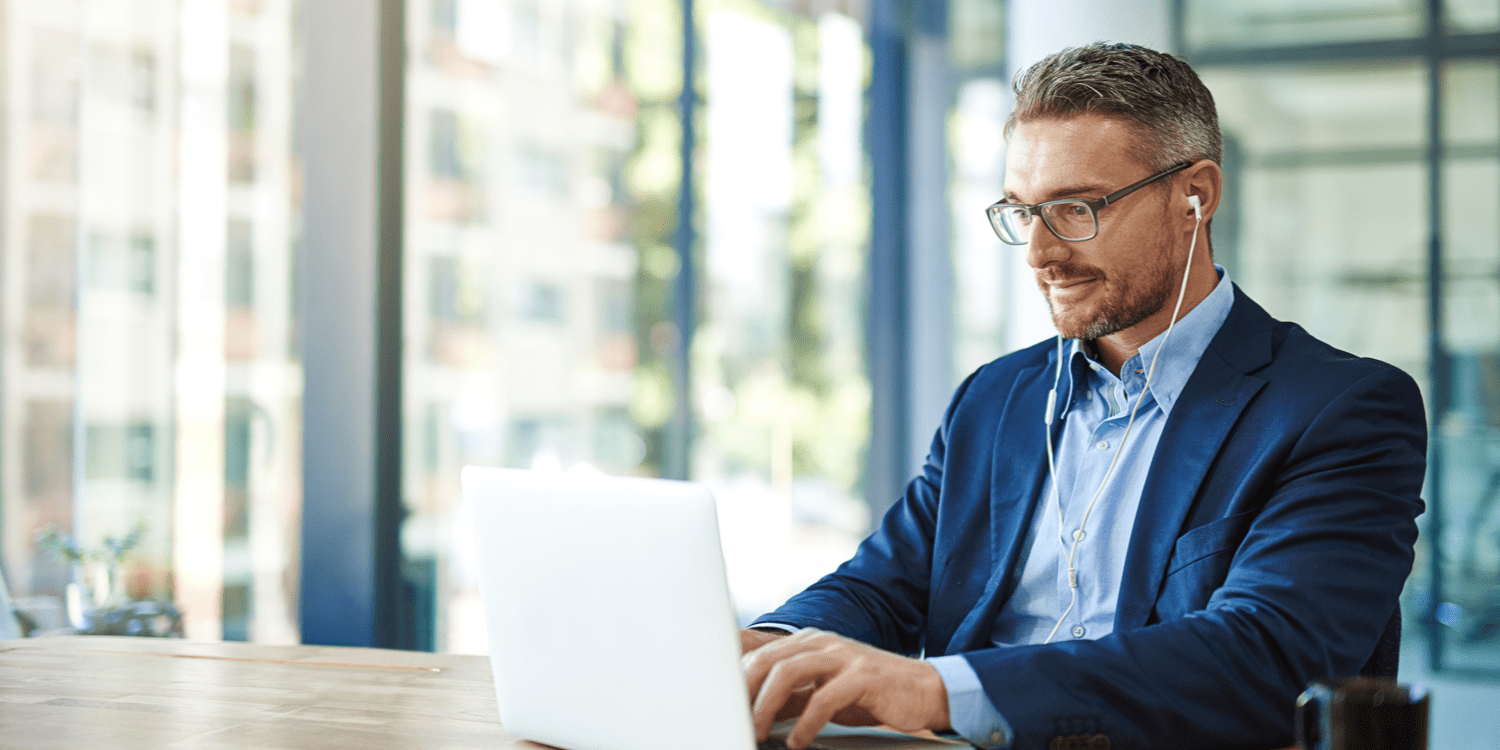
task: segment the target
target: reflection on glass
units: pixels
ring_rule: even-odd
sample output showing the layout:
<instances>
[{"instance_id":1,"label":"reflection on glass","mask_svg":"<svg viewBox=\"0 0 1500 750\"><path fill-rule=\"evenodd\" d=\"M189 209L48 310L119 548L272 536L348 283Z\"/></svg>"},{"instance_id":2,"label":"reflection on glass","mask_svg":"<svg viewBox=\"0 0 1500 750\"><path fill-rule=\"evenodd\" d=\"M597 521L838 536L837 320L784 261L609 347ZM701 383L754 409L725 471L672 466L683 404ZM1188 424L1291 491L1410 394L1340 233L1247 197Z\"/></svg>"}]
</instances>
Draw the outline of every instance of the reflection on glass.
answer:
<instances>
[{"instance_id":1,"label":"reflection on glass","mask_svg":"<svg viewBox=\"0 0 1500 750\"><path fill-rule=\"evenodd\" d=\"M406 521L402 530L404 602L411 646L481 652L486 646L458 484L459 467L472 463L552 470L659 475L667 465L676 389L670 366L682 336L671 322L672 285L683 267L673 246L680 176L681 5L675 0L568 2L426 0L409 4L407 171ZM869 399L861 355L860 282L868 213L860 134L865 57L860 25L843 15L808 16L745 2L699 3L701 113L700 324L693 336L694 449L690 473L716 489L735 594L747 614L806 580L809 561L826 573L866 523L858 496ZM780 567L734 564L758 549Z\"/></svg>"},{"instance_id":2,"label":"reflection on glass","mask_svg":"<svg viewBox=\"0 0 1500 750\"><path fill-rule=\"evenodd\" d=\"M3 493L4 565L12 593L39 606L62 598L74 572L36 550L34 531L51 523L89 547L144 523L143 542L125 560L126 587L130 596L173 601L183 610L189 637L295 642L299 472L296 466L300 378L290 354L291 76L291 2L238 0L163 6L146 2L5 3L6 105L5 162L22 166L7 172L5 318L15 321L3 348Z\"/></svg>"},{"instance_id":3,"label":"reflection on glass","mask_svg":"<svg viewBox=\"0 0 1500 750\"><path fill-rule=\"evenodd\" d=\"M718 498L731 583L742 618L764 612L843 561L869 520L859 490L868 431L869 393L861 353L860 289L868 219L867 185L860 166L859 97L863 87L864 51L860 24L838 13L811 18L768 11L746 3L719 2L705 8L704 311L693 350L695 408L702 425L692 459L693 477L710 483ZM766 560L776 560L780 574L765 574Z\"/></svg>"},{"instance_id":4,"label":"reflection on glass","mask_svg":"<svg viewBox=\"0 0 1500 750\"><path fill-rule=\"evenodd\" d=\"M408 4L408 67L405 412L407 518L402 527L402 638L408 646L478 653L487 649L458 479L463 464L650 475L658 472L663 427L670 416L670 385L659 384L672 346L657 347L646 335L668 316L666 292L676 268L658 257L667 246L677 183L674 100L682 69L670 44L677 4L667 1L627 3L425 0ZM666 388L665 413L638 394ZM635 21L650 27L649 41L629 37Z\"/></svg>"}]
</instances>

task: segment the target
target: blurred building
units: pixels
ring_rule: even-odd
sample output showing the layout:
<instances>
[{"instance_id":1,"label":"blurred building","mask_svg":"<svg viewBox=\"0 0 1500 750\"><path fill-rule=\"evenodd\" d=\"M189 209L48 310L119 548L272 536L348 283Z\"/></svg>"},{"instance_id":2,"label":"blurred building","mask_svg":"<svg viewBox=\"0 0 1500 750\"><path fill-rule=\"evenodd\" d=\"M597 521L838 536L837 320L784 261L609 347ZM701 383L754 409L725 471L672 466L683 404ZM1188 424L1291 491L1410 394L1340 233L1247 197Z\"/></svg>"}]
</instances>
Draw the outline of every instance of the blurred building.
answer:
<instances>
[{"instance_id":1,"label":"blurred building","mask_svg":"<svg viewBox=\"0 0 1500 750\"><path fill-rule=\"evenodd\" d=\"M417 646L467 650L485 648L457 478L465 463L661 476L687 458L691 475L719 489L730 553L753 553L764 536L785 541L795 527L792 510L840 529L831 540L808 541L846 554L865 517L855 494L868 398L861 365L858 300L864 223L858 112L863 54L859 24L850 18L777 13L750 2L713 7L703 59L700 241L688 263L699 267L698 328L690 333L695 423L691 456L670 456L684 444L671 426L676 400L673 361L685 344L672 314L672 283L684 265L674 245L681 178L681 47L681 16L675 2L486 2L482 0L421 0L407 5L404 451L403 596L430 616L430 631L417 624ZM787 586L754 577L739 582L742 599L757 590L765 605L791 592ZM832 86L844 109L838 134L817 117Z\"/></svg>"},{"instance_id":2,"label":"blurred building","mask_svg":"<svg viewBox=\"0 0 1500 750\"><path fill-rule=\"evenodd\" d=\"M172 2L168 0L15 2L0 4L4 34L4 324L0 477L4 571L18 595L61 595L73 572L36 549L35 531L53 524L92 546L144 523L145 541L132 555L127 584L132 595L180 601L193 636L295 642L301 385L293 339L291 274L295 214L290 133L293 72L290 1Z\"/></svg>"}]
</instances>

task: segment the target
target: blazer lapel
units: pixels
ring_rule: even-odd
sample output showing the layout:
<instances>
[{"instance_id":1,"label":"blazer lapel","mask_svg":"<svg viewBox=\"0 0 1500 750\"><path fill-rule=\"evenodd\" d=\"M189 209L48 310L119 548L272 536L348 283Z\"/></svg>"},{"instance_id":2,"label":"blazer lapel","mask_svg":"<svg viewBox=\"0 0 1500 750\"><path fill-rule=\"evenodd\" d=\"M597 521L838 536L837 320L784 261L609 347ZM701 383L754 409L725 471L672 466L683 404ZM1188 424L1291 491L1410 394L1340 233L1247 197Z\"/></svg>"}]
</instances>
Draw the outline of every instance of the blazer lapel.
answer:
<instances>
[{"instance_id":1,"label":"blazer lapel","mask_svg":"<svg viewBox=\"0 0 1500 750\"><path fill-rule=\"evenodd\" d=\"M1248 374L1270 362L1273 319L1235 286L1235 302L1227 319L1212 341L1175 404L1162 433L1143 490L1126 558L1115 617L1115 632L1145 625L1159 592L1174 542L1210 466L1245 407L1265 384L1265 380Z\"/></svg>"},{"instance_id":2,"label":"blazer lapel","mask_svg":"<svg viewBox=\"0 0 1500 750\"><path fill-rule=\"evenodd\" d=\"M1010 596L1019 578L1014 574L1021 562L1020 554L1037 505L1046 471L1046 448L1043 441L1049 437L1043 420L1057 355L1054 349L1043 367L1023 370L1018 376L998 425L993 445L990 488L992 571L982 594L949 639L946 654L988 646L988 639L1000 606ZM1059 425L1053 422L1053 439Z\"/></svg>"}]
</instances>

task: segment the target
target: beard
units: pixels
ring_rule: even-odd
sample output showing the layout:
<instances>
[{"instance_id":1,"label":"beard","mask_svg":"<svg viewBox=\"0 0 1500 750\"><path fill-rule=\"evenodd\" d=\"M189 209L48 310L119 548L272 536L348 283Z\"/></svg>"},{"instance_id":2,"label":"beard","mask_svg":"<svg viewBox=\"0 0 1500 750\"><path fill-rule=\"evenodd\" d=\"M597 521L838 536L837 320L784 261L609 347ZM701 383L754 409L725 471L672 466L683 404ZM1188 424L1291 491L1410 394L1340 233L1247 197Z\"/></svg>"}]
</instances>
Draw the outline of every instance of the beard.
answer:
<instances>
[{"instance_id":1,"label":"beard","mask_svg":"<svg viewBox=\"0 0 1500 750\"><path fill-rule=\"evenodd\" d=\"M1062 264L1048 267L1046 276L1057 279L1095 278L1105 285L1105 297L1091 307L1060 312L1053 304L1040 271L1037 279L1056 329L1064 338L1092 340L1131 328L1160 311L1171 294L1174 278L1172 267L1164 247L1154 257L1163 261L1136 274L1108 276L1096 267L1079 264Z\"/></svg>"}]
</instances>

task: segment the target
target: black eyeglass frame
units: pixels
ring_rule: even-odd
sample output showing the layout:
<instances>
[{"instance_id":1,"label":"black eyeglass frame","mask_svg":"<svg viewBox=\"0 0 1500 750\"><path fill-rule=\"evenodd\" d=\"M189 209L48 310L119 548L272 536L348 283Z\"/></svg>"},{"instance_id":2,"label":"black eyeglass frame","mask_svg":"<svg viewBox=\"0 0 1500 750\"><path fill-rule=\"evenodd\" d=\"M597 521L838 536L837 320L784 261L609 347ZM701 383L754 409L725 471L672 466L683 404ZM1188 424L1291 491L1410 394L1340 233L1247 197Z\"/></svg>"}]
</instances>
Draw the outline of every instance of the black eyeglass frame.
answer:
<instances>
[{"instance_id":1,"label":"black eyeglass frame","mask_svg":"<svg viewBox=\"0 0 1500 750\"><path fill-rule=\"evenodd\" d=\"M1087 241L1097 237L1099 229L1098 212L1104 207L1115 203L1134 192L1148 185L1178 172L1191 166L1193 162L1183 162L1157 174L1151 176L1097 199L1068 198L1035 204L1010 203L1004 200L999 201L986 208L986 214L992 228L1000 239L1008 245L1028 245L1030 240L1023 242L1014 242L1006 238L1001 226L1000 214L1003 209L1012 208L1025 208L1030 215L1040 217L1049 230L1061 240L1072 242ZM1063 237L1052 225L1045 212L1039 210L1046 206L1066 203L1078 203L1088 207L1095 229L1088 237L1074 238Z\"/></svg>"}]
</instances>

